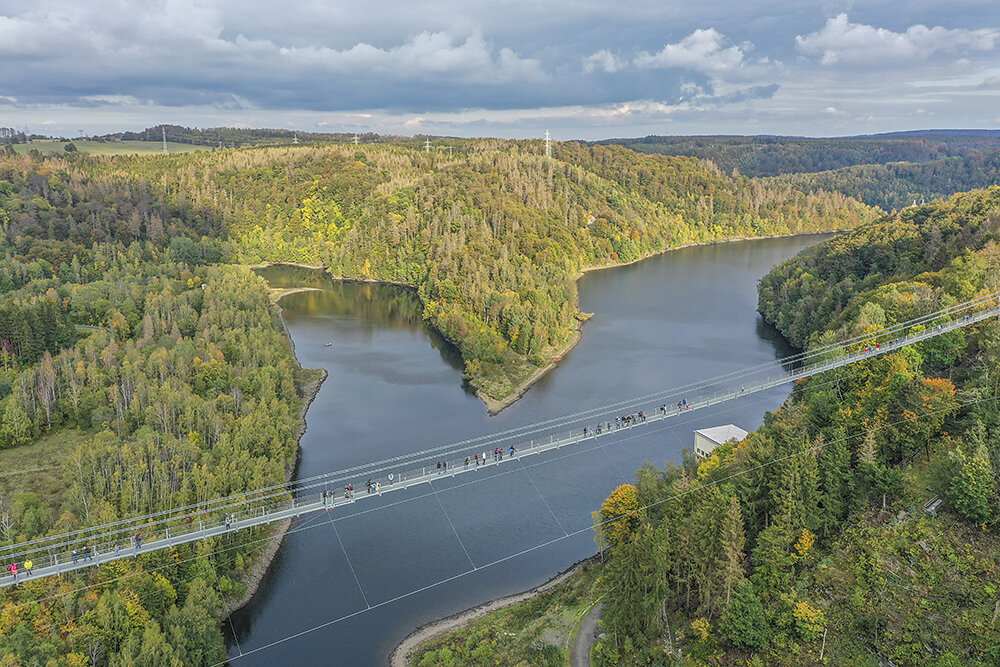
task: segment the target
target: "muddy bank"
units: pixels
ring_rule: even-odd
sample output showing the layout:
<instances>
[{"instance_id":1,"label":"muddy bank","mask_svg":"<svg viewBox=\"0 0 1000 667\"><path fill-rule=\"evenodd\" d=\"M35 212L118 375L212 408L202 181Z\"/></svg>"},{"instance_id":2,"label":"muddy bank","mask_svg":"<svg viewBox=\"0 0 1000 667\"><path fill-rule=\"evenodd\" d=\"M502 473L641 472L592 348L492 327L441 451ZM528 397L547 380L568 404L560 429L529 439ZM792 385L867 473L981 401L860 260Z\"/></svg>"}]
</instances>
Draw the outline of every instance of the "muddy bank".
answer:
<instances>
[{"instance_id":1,"label":"muddy bank","mask_svg":"<svg viewBox=\"0 0 1000 667\"><path fill-rule=\"evenodd\" d=\"M407 667L412 653L426 642L459 629L470 622L492 612L524 601L534 596L548 591L562 583L576 572L598 557L594 556L580 561L543 584L529 590L488 602L437 621L432 622L418 628L404 639L394 650L390 657L390 667Z\"/></svg>"},{"instance_id":2,"label":"muddy bank","mask_svg":"<svg viewBox=\"0 0 1000 667\"><path fill-rule=\"evenodd\" d=\"M501 399L494 399L477 388L475 394L486 406L490 415L494 416L521 398L535 382L539 380L547 373L559 364L562 360L582 339L582 324L587 318L577 318L576 327L567 344L553 353L553 355L547 363L539 368L526 379L515 387L508 395Z\"/></svg>"},{"instance_id":3,"label":"muddy bank","mask_svg":"<svg viewBox=\"0 0 1000 667\"><path fill-rule=\"evenodd\" d=\"M322 291L318 288L310 287L298 287L294 288L271 288L268 290L272 300L272 302L277 303L282 298L291 294L314 291Z\"/></svg>"}]
</instances>

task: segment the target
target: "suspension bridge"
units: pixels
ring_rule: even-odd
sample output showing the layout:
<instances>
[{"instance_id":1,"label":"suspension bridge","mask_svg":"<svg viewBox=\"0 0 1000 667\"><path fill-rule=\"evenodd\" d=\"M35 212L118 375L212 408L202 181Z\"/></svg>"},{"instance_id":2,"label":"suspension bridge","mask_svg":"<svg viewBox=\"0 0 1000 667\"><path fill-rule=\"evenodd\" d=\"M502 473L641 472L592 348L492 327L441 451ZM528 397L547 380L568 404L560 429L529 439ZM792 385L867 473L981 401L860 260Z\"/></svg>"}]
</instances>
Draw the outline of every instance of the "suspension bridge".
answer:
<instances>
[{"instance_id":1,"label":"suspension bridge","mask_svg":"<svg viewBox=\"0 0 1000 667\"><path fill-rule=\"evenodd\" d=\"M0 547L0 561L5 568L0 586L9 586L27 579L64 574L115 560L220 536L321 511L335 511L344 506L457 474L471 474L530 456L675 418L682 414L754 394L884 354L961 329L1000 314L999 293L990 293L906 322L697 383L693 383L540 422L375 462L209 501ZM5 566L15 561L21 568L16 581ZM33 563L30 576L22 567L27 560Z\"/></svg>"}]
</instances>

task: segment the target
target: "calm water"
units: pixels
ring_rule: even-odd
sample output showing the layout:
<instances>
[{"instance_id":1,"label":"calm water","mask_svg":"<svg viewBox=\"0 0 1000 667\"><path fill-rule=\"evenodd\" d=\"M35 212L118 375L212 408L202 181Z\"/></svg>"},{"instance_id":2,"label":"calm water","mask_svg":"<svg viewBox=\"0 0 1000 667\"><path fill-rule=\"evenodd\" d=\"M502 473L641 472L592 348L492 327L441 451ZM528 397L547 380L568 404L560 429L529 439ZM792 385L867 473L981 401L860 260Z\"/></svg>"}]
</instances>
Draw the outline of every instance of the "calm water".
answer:
<instances>
[{"instance_id":1,"label":"calm water","mask_svg":"<svg viewBox=\"0 0 1000 667\"><path fill-rule=\"evenodd\" d=\"M792 350L756 313L756 283L773 265L821 239L813 237L754 241L679 250L627 267L588 274L580 282L581 310L594 313L577 348L520 400L494 418L462 384L460 359L453 348L421 323L419 302L411 290L383 286L333 283L312 273L281 266L262 272L273 286L312 285L323 291L294 294L281 301L300 363L307 368L325 368L330 374L308 414L299 476L303 477L459 440L702 379L782 357ZM319 664L384 665L394 646L416 627L480 603L537 585L596 550L590 531L564 537L591 525L591 512L647 459L660 467L666 460L679 460L681 448L693 444L693 430L732 422L749 430L761 424L765 410L774 410L787 396L787 387L747 397L656 426L537 456L481 474L477 472L391 494L338 513L299 521L286 537L273 566L251 604L233 616L228 650L234 665Z\"/></svg>"}]
</instances>

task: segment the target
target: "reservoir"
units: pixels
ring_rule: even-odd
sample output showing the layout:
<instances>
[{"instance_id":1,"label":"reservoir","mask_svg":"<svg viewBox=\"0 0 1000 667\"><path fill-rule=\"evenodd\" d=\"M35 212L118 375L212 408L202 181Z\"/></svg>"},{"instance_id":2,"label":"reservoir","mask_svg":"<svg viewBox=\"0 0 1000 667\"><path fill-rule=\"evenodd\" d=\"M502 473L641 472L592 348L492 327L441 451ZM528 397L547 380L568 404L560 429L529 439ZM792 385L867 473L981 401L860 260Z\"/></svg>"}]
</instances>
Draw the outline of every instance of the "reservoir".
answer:
<instances>
[{"instance_id":1,"label":"reservoir","mask_svg":"<svg viewBox=\"0 0 1000 667\"><path fill-rule=\"evenodd\" d=\"M775 360L794 351L756 312L756 283L772 266L827 237L805 236L685 248L627 266L588 273L579 281L580 309L594 315L583 327L582 341L518 401L494 417L463 384L461 359L454 348L422 323L420 303L414 291L392 286L334 282L317 273L292 267L272 267L259 272L275 287L312 286L320 290L291 294L280 301L299 361L305 368L325 368L329 375L308 412L298 476L307 477L573 413ZM682 448L693 443L693 430L732 423L751 431L788 396L788 386L703 409L671 420L499 466L425 484L319 516L304 517L293 524L256 596L225 625L231 665L320 664L385 665L393 648L416 627L473 606L538 585L597 550L590 530L591 514L618 484L631 481L645 460L661 468L666 461L680 461Z\"/></svg>"}]
</instances>

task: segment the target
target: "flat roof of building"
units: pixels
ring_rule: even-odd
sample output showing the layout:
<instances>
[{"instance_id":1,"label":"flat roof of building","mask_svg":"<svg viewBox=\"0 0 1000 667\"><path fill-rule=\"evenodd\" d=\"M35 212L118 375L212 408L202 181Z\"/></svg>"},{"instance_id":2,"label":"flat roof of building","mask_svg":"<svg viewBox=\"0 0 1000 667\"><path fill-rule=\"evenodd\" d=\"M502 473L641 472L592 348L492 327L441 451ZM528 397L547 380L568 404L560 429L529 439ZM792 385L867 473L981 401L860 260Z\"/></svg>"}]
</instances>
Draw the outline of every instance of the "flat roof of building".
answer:
<instances>
[{"instance_id":1,"label":"flat roof of building","mask_svg":"<svg viewBox=\"0 0 1000 667\"><path fill-rule=\"evenodd\" d=\"M748 432L732 424L697 430L694 432L720 445L732 440L741 441L748 435Z\"/></svg>"}]
</instances>

